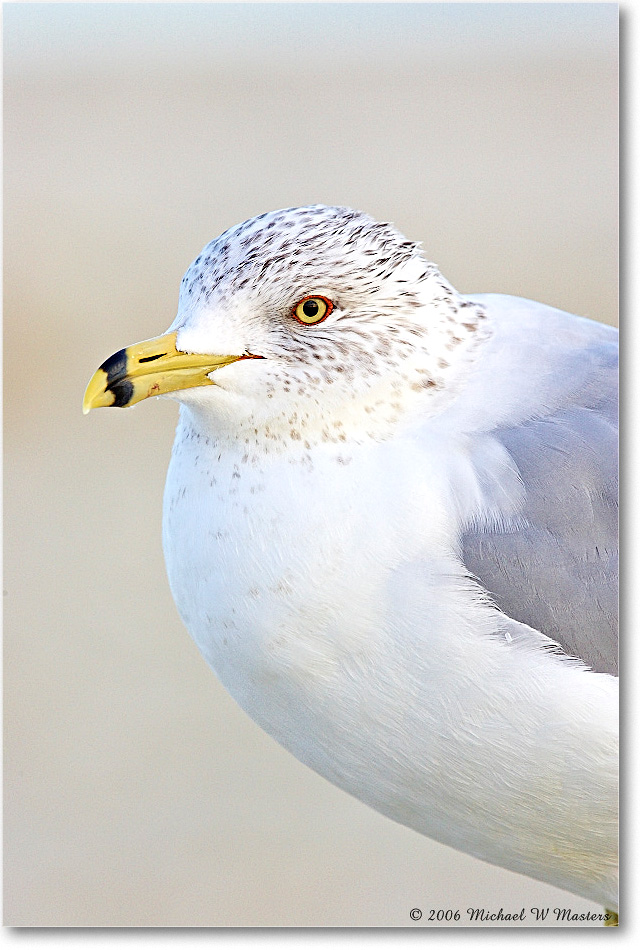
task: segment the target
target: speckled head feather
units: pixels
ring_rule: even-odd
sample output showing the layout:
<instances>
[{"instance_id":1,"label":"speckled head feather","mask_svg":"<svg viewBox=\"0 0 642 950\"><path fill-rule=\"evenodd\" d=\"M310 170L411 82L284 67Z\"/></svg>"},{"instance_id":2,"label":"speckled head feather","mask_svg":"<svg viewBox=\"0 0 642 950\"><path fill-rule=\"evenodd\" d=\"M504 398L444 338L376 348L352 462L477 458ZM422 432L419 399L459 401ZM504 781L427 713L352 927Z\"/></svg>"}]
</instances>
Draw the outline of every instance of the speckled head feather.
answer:
<instances>
[{"instance_id":1,"label":"speckled head feather","mask_svg":"<svg viewBox=\"0 0 642 950\"><path fill-rule=\"evenodd\" d=\"M180 347L197 352L251 353L265 358L263 365L237 363L215 376L215 390L235 391L262 403L261 418L267 411L264 397L277 400L281 413L291 412L293 404L314 404L316 415L345 415L360 405L359 413L385 408L380 417L390 421L400 407L400 392L405 391L405 400L419 392L444 390L447 377L454 378L485 336L483 307L463 299L422 255L419 244L409 241L391 224L377 222L366 214L346 208L317 205L262 214L228 230L205 247L187 271L181 285L178 315L174 324ZM300 299L317 293L332 301L332 313L320 324L302 326L292 315ZM221 395L208 389L177 394L183 401L221 406ZM268 414L273 417L277 403L272 403Z\"/></svg>"},{"instance_id":2,"label":"speckled head feather","mask_svg":"<svg viewBox=\"0 0 642 950\"><path fill-rule=\"evenodd\" d=\"M377 283L387 279L399 266L420 255L420 244L408 241L389 223L378 223L369 216L348 208L317 205L308 207L284 209L259 215L228 230L207 245L186 272L181 285L181 304L188 304L188 298L225 300L228 296L251 286L260 292L262 282L280 279L286 273L293 282L306 282L313 274L316 281L335 282L339 276L350 276L356 285L375 290ZM353 289L348 281L345 290Z\"/></svg>"}]
</instances>

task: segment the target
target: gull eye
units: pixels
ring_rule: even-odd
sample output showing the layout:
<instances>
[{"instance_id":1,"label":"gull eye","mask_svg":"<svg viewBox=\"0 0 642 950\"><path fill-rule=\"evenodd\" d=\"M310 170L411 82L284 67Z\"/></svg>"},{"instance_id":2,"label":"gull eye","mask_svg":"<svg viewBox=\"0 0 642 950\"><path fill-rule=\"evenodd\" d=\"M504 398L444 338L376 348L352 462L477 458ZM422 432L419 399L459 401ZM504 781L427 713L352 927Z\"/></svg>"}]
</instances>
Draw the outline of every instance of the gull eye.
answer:
<instances>
[{"instance_id":1,"label":"gull eye","mask_svg":"<svg viewBox=\"0 0 642 950\"><path fill-rule=\"evenodd\" d=\"M311 325L319 323L327 317L331 312L333 308L332 302L328 299L321 296L315 295L313 296L308 296L299 301L293 312L294 317L301 323L305 325Z\"/></svg>"}]
</instances>

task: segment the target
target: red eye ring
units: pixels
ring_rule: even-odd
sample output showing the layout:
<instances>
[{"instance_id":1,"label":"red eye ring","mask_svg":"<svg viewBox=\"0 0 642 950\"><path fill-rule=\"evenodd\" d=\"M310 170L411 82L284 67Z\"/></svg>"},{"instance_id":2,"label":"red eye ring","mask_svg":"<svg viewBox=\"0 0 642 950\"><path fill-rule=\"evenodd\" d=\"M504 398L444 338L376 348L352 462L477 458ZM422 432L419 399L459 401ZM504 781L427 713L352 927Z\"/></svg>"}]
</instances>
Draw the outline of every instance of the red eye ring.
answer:
<instances>
[{"instance_id":1,"label":"red eye ring","mask_svg":"<svg viewBox=\"0 0 642 950\"><path fill-rule=\"evenodd\" d=\"M303 298L297 303L293 309L292 314L299 323L305 326L315 325L326 319L333 309L333 302L321 294L311 294Z\"/></svg>"}]
</instances>

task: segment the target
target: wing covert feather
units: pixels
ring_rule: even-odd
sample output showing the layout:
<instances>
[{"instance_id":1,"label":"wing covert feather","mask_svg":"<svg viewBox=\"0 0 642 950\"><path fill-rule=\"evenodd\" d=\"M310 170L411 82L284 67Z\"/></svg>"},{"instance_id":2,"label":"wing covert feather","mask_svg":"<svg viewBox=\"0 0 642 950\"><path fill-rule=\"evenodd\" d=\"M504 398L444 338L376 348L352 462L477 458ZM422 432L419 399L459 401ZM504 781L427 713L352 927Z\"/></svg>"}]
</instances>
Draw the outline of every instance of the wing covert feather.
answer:
<instances>
[{"instance_id":1,"label":"wing covert feather","mask_svg":"<svg viewBox=\"0 0 642 950\"><path fill-rule=\"evenodd\" d=\"M521 424L496 427L487 433L507 450L523 482L524 492L518 517L506 524L490 523L482 517L465 526L461 539L462 558L467 569L477 578L505 614L544 633L599 672L618 673L617 605L618 540L617 403L617 334L610 330L602 344L589 347L585 354L574 352L567 379L561 381L566 393L557 396L555 408L525 419ZM572 372L575 364L582 367L577 379ZM596 333L609 329L596 324Z\"/></svg>"}]
</instances>

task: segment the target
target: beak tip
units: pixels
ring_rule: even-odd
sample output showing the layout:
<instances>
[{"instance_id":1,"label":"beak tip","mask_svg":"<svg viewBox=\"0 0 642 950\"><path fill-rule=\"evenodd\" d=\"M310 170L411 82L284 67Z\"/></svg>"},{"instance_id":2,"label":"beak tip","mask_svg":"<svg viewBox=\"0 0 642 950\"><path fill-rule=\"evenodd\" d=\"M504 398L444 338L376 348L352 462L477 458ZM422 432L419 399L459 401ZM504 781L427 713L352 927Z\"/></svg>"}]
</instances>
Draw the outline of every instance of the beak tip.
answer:
<instances>
[{"instance_id":1,"label":"beak tip","mask_svg":"<svg viewBox=\"0 0 642 950\"><path fill-rule=\"evenodd\" d=\"M82 411L84 415L88 414L91 409L101 406L108 406L113 404L113 394L108 387L108 377L102 368L99 368L89 382L85 391L82 404Z\"/></svg>"}]
</instances>

